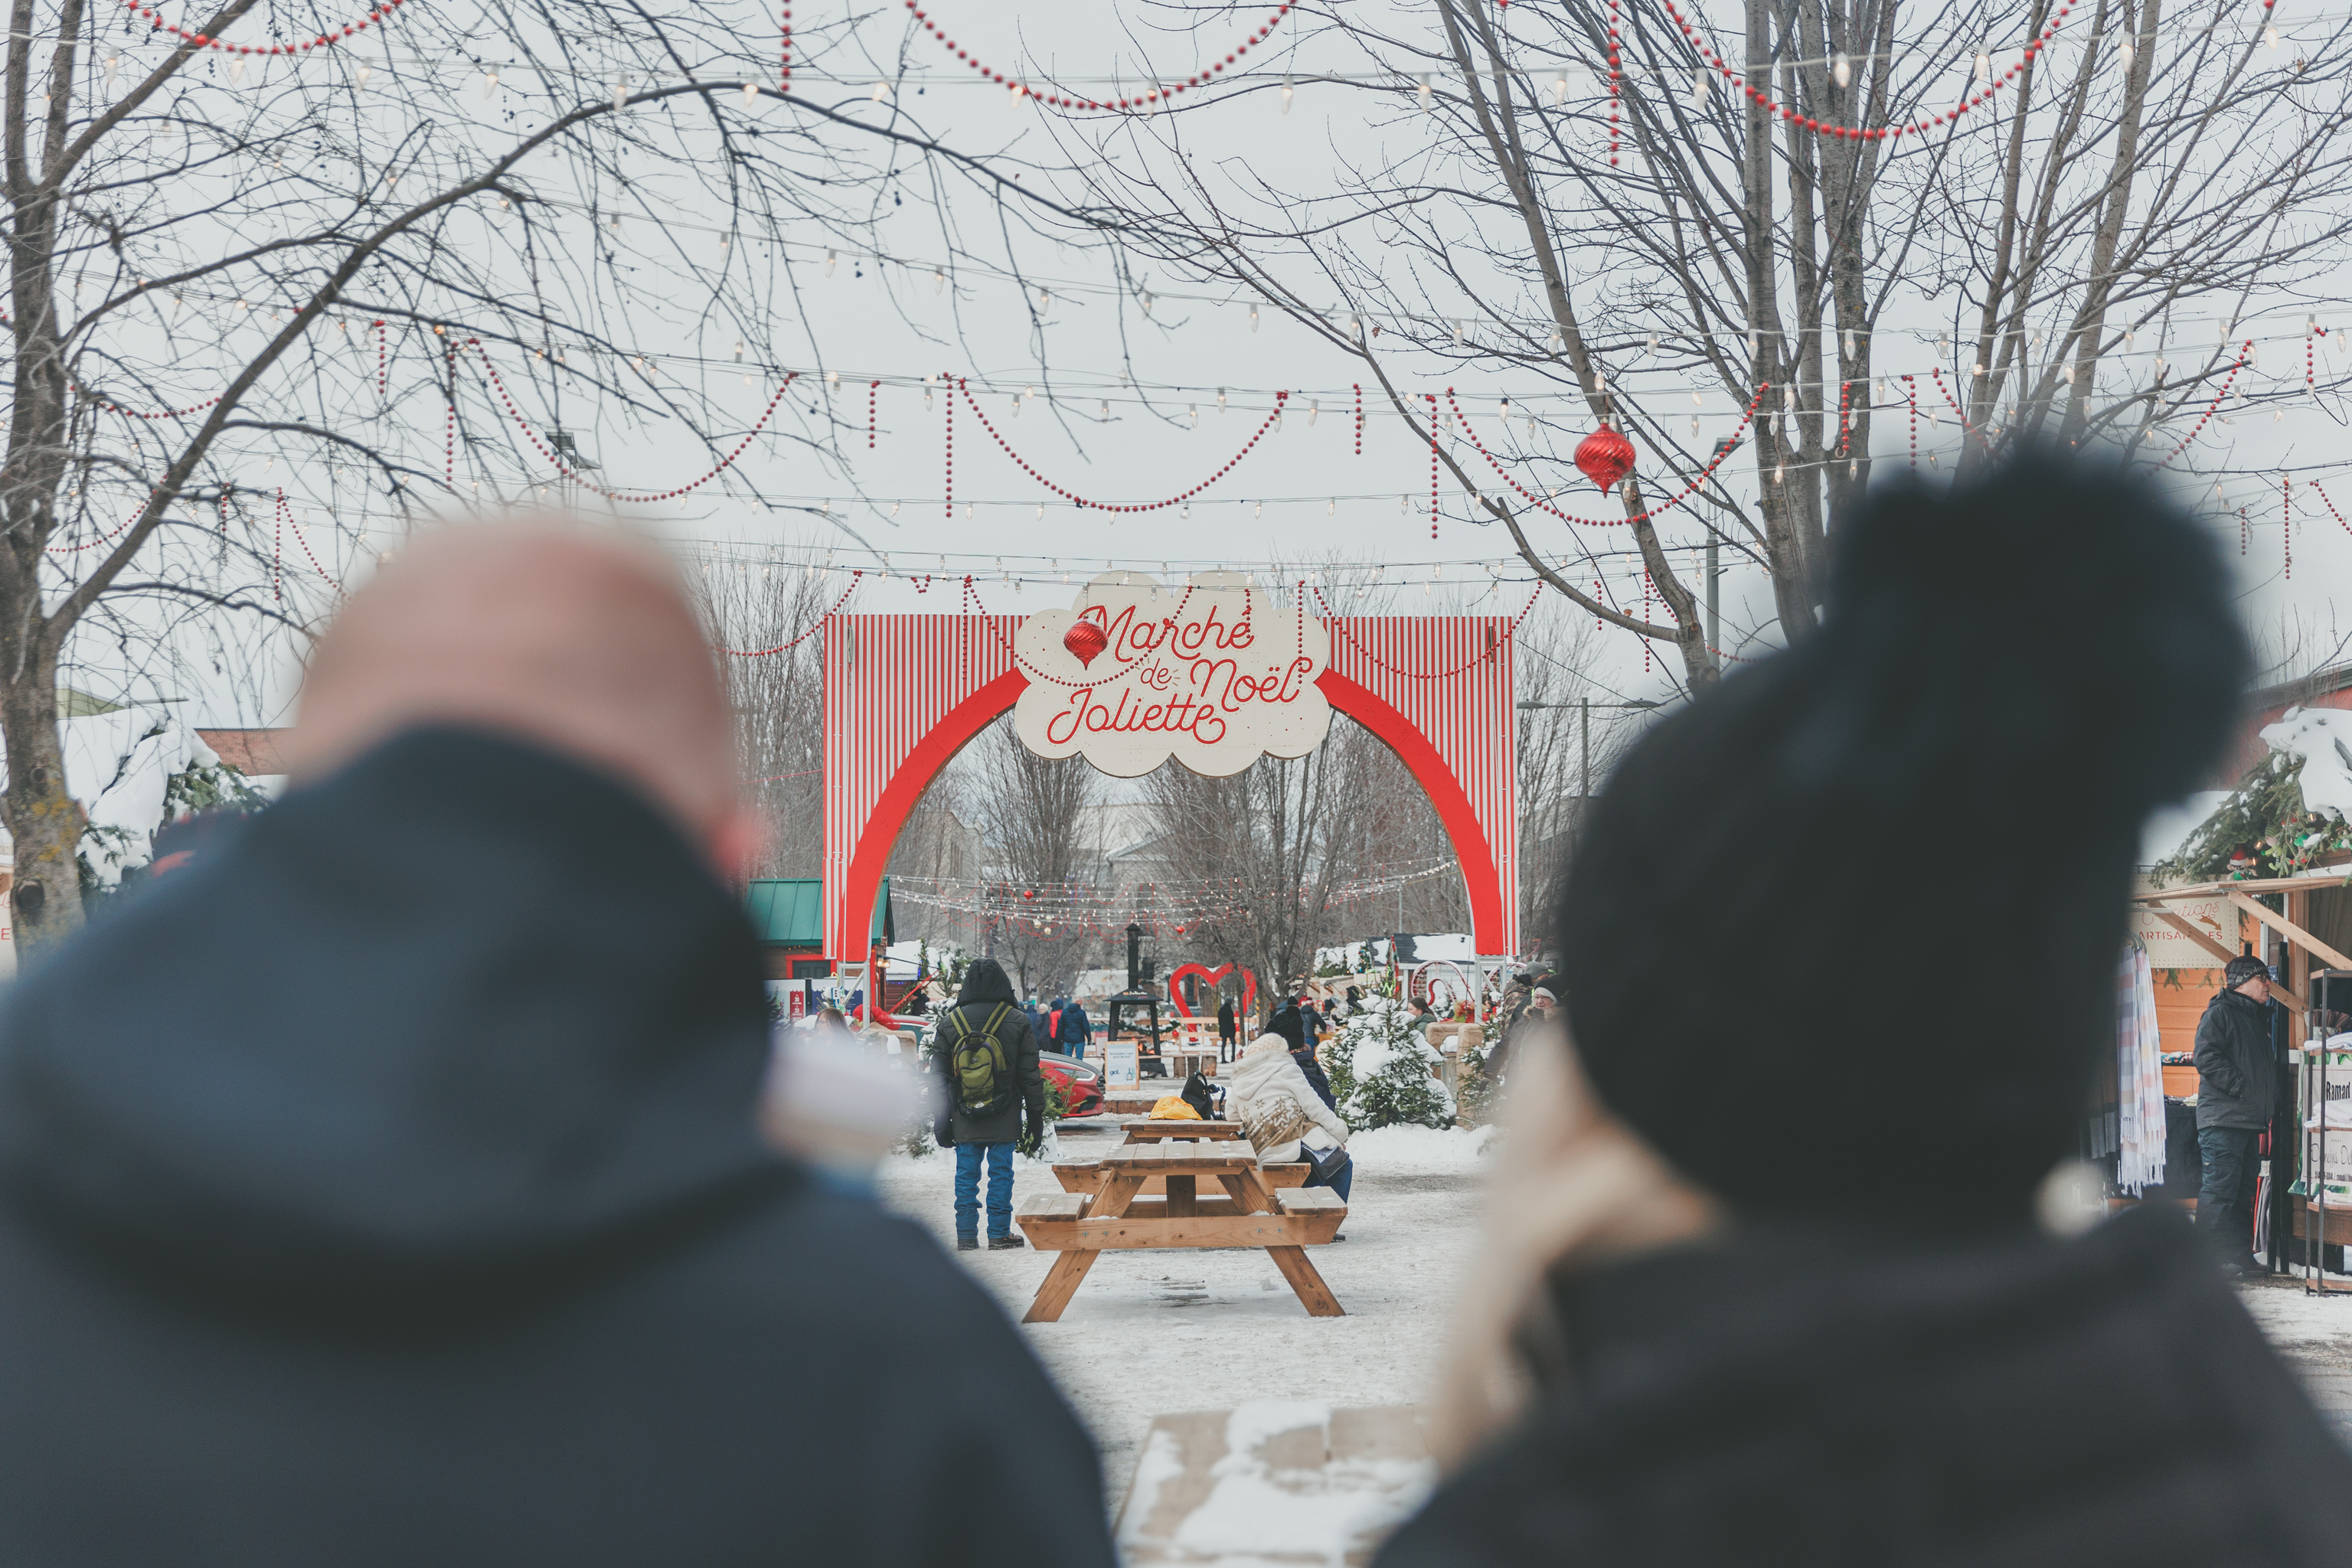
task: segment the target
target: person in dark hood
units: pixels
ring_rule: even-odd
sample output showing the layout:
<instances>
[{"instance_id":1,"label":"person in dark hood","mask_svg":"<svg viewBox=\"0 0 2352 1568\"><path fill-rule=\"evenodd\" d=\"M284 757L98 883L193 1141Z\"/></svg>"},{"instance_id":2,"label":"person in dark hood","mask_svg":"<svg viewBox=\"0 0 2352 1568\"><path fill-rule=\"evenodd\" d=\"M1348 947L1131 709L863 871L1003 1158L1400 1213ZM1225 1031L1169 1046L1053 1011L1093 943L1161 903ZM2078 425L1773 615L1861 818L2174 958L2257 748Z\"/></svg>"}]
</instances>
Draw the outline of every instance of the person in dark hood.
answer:
<instances>
[{"instance_id":1,"label":"person in dark hood","mask_svg":"<svg viewBox=\"0 0 2352 1568\"><path fill-rule=\"evenodd\" d=\"M1075 998L1066 998L1055 1021L1054 1041L1060 1051L1083 1062L1090 1028L1090 1020L1082 1005Z\"/></svg>"},{"instance_id":2,"label":"person in dark hood","mask_svg":"<svg viewBox=\"0 0 2352 1568\"><path fill-rule=\"evenodd\" d=\"M940 1145L956 1149L955 1217L958 1247L968 1251L979 1247L980 1184L984 1163L987 1166L988 1247L992 1249L1020 1248L1025 1242L1012 1231L1013 1164L1017 1146L1034 1152L1043 1141L1045 1105L1037 1040L1020 1011L1011 983L997 960L977 959L966 973L954 1008L943 1014L932 1046L943 1089L935 1130Z\"/></svg>"},{"instance_id":3,"label":"person in dark hood","mask_svg":"<svg viewBox=\"0 0 2352 1568\"><path fill-rule=\"evenodd\" d=\"M2272 1038L2269 967L2259 957L2242 955L2227 962L2222 988L2209 1002L2195 1035L2194 1061L2200 1076L2195 1122L2202 1173L2196 1224L2231 1267L2248 1274L2264 1271L2252 1254L2261 1132L2269 1128L2277 1106L2277 1070Z\"/></svg>"},{"instance_id":4,"label":"person in dark hood","mask_svg":"<svg viewBox=\"0 0 2352 1568\"><path fill-rule=\"evenodd\" d=\"M1238 1027L1236 1010L1232 997L1227 995L1221 998L1216 1016L1216 1024L1220 1045L1220 1062L1229 1062L1233 1059Z\"/></svg>"},{"instance_id":5,"label":"person in dark hood","mask_svg":"<svg viewBox=\"0 0 2352 1568\"><path fill-rule=\"evenodd\" d=\"M411 544L352 600L311 654L287 796L27 970L0 1005L0 1331L9 1359L0 1412L0 1561L57 1568L158 1563L186 1568L397 1568L472 1562L518 1568L635 1568L654 1563L1111 1568L1093 1447L1004 1314L915 1224L827 1190L754 1133L769 1047L761 952L730 878L759 839L760 820L740 803L729 710L699 625L668 567L640 544L542 522L457 528Z\"/></svg>"},{"instance_id":6,"label":"person in dark hood","mask_svg":"<svg viewBox=\"0 0 2352 1568\"><path fill-rule=\"evenodd\" d=\"M2079 1234L2055 1235L2036 1219L2052 1173L2076 1150L2099 1059L2115 1050L2115 972L2143 823L2154 808L2197 787L2225 742L2250 661L2209 532L2144 479L2113 464L2028 453L1933 491L1915 480L1882 485L1839 514L1820 626L1656 723L1613 772L1569 860L1555 944L1564 1026L1522 1042L1489 1241L1474 1265L1436 1426L1449 1479L1379 1554L1379 1568L1518 1568L1548 1563L2000 1565L2093 1563L2165 1568L2340 1564L2352 1534L2352 1464L2177 1211L2147 1203ZM1823 1005L1862 976L1916 973L1928 931L2003 932L2021 954L2000 988L1946 987L1936 1006L1906 1015L1898 1049L1872 1009ZM1898 887L1853 846L1899 842L1932 822L1938 873ZM2052 810L2053 780L2092 810Z\"/></svg>"},{"instance_id":7,"label":"person in dark hood","mask_svg":"<svg viewBox=\"0 0 2352 1568\"><path fill-rule=\"evenodd\" d=\"M1301 1010L1297 1002L1287 1002L1268 1022L1267 1032L1283 1038L1292 1058L1309 1086L1328 1110L1337 1112L1336 1098L1307 1032Z\"/></svg>"}]
</instances>

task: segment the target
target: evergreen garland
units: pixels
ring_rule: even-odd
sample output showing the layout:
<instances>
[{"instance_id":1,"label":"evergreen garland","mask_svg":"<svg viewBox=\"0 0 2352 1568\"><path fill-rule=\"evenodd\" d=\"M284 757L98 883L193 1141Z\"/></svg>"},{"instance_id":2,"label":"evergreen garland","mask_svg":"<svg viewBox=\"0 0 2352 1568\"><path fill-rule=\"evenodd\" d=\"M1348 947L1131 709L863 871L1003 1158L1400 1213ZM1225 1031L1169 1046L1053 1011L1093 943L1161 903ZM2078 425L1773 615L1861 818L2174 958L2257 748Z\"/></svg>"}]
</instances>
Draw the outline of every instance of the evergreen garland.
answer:
<instances>
[{"instance_id":1,"label":"evergreen garland","mask_svg":"<svg viewBox=\"0 0 2352 1568\"><path fill-rule=\"evenodd\" d=\"M2284 877L2300 873L2323 853L2352 847L2352 826L2341 816L2307 810L2300 784L2304 758L2274 750L2185 842L2178 851L2153 869L2158 883Z\"/></svg>"}]
</instances>

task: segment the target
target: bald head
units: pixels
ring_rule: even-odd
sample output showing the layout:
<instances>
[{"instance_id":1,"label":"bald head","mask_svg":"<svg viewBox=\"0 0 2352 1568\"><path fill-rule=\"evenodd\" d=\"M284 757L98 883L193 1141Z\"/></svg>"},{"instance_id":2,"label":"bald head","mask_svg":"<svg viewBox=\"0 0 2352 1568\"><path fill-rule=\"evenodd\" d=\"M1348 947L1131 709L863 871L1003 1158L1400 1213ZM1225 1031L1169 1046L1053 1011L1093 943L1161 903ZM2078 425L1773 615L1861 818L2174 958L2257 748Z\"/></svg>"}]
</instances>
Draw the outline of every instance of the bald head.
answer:
<instances>
[{"instance_id":1,"label":"bald head","mask_svg":"<svg viewBox=\"0 0 2352 1568\"><path fill-rule=\"evenodd\" d=\"M549 519L444 529L418 540L348 603L317 647L305 679L291 763L298 783L331 772L407 728L446 722L507 733L589 763L634 785L678 822L729 870L746 844L730 710L702 630L670 565L650 547L624 537Z\"/></svg>"}]
</instances>

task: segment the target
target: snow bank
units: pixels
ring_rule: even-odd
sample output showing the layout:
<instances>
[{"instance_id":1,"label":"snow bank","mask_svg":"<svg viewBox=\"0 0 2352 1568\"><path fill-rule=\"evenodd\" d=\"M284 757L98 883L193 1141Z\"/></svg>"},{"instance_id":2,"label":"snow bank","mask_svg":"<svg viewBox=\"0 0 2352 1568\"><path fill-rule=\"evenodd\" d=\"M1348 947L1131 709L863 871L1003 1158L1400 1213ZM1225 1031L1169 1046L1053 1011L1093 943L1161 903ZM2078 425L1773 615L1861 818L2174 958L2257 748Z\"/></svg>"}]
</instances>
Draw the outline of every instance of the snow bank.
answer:
<instances>
[{"instance_id":1,"label":"snow bank","mask_svg":"<svg viewBox=\"0 0 2352 1568\"><path fill-rule=\"evenodd\" d=\"M1227 1565L1322 1563L1334 1568L1353 1560L1415 1510L1435 1486L1436 1468L1433 1459L1331 1458L1317 1468L1280 1468L1268 1458L1272 1440L1302 1428L1321 1429L1327 1447L1333 1408L1322 1402L1271 1399L1244 1403L1229 1413L1225 1435L1227 1453L1210 1467L1211 1492L1183 1516L1164 1543L1146 1532L1163 1489L1184 1474L1175 1440L1163 1429L1155 1431L1139 1461L1131 1499L1122 1518L1121 1547L1165 1546L1174 1560L1213 1562Z\"/></svg>"},{"instance_id":2,"label":"snow bank","mask_svg":"<svg viewBox=\"0 0 2352 1568\"><path fill-rule=\"evenodd\" d=\"M2312 811L2333 812L2352 819L2352 710L2289 708L2279 721L2262 730L2259 735L2271 749L2302 758L2301 787L2306 807Z\"/></svg>"},{"instance_id":3,"label":"snow bank","mask_svg":"<svg viewBox=\"0 0 2352 1568\"><path fill-rule=\"evenodd\" d=\"M1468 1171L1484 1170L1496 1145L1497 1130L1491 1126L1474 1130L1439 1129L1401 1124L1356 1132L1349 1139L1348 1150L1360 1169L1376 1167L1385 1173Z\"/></svg>"}]
</instances>

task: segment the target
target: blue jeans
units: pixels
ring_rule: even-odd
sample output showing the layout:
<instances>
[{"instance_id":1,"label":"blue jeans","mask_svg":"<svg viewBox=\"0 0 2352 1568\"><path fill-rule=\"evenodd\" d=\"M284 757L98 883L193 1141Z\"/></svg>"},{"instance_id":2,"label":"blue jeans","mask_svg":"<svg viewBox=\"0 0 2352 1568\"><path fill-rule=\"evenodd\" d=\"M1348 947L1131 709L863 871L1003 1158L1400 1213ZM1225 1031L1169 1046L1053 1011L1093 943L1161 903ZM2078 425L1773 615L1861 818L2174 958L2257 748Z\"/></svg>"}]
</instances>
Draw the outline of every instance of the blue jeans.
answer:
<instances>
[{"instance_id":1,"label":"blue jeans","mask_svg":"<svg viewBox=\"0 0 2352 1568\"><path fill-rule=\"evenodd\" d=\"M1010 1236L1015 1144L1003 1142L989 1144L955 1144L956 1170L954 1187L956 1231L960 1238L978 1237L979 1185L983 1156L988 1163L988 1232L992 1238Z\"/></svg>"},{"instance_id":2,"label":"blue jeans","mask_svg":"<svg viewBox=\"0 0 2352 1568\"><path fill-rule=\"evenodd\" d=\"M2258 1129L2200 1128L2196 1136L2202 1163L2202 1180L2198 1203L2197 1227L2230 1258L2241 1261L2252 1253L2254 1217L2252 1210L2259 1170Z\"/></svg>"}]
</instances>

